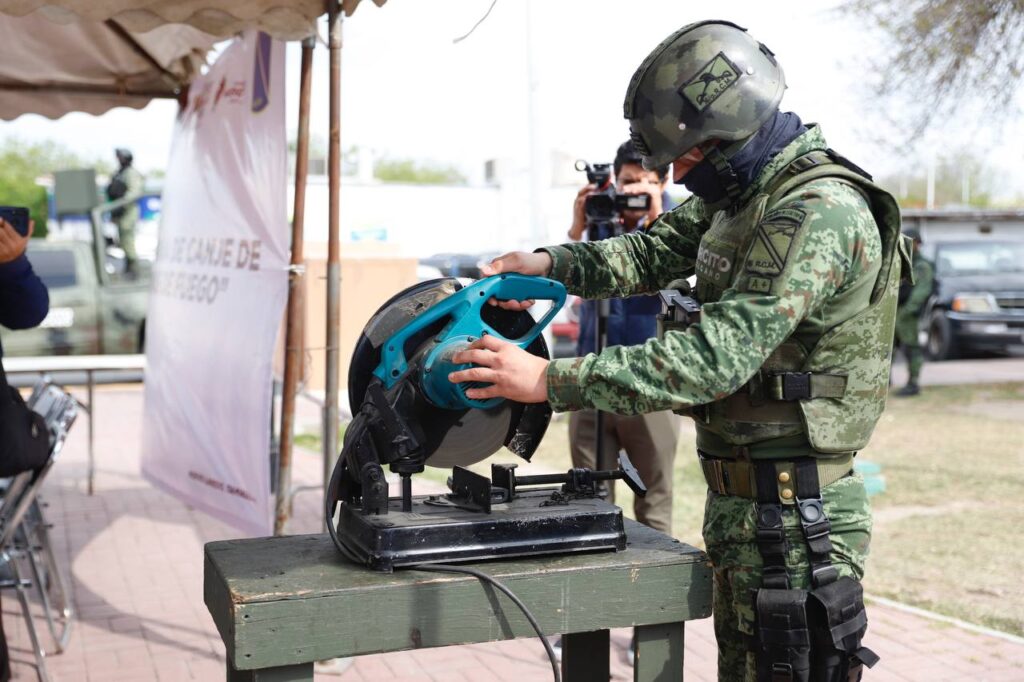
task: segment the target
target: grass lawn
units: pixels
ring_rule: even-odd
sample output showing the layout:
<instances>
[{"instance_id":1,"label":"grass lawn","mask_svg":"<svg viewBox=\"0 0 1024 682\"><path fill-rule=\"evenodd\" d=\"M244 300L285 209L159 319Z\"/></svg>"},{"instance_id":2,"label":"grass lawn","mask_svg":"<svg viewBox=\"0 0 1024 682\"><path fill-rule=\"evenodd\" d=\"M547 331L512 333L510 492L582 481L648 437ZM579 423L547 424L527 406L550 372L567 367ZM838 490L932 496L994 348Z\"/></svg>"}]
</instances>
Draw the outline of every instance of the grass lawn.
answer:
<instances>
[{"instance_id":1,"label":"grass lawn","mask_svg":"<svg viewBox=\"0 0 1024 682\"><path fill-rule=\"evenodd\" d=\"M891 398L869 446L858 457L881 465L888 489L872 499L876 523L865 583L867 592L1024 636L1024 544L1016 533L1024 528L1024 383L926 388L922 395L911 399ZM695 457L692 424L685 420L675 470L674 534L683 541L702 547L700 529L706 487ZM533 462L549 469L568 469L567 419L558 419L552 424ZM631 491L618 482L617 501L631 518Z\"/></svg>"},{"instance_id":2,"label":"grass lawn","mask_svg":"<svg viewBox=\"0 0 1024 682\"><path fill-rule=\"evenodd\" d=\"M1016 533L1024 528L1024 384L928 387L919 398L891 398L869 446L857 458L880 464L888 489L872 498L875 526L865 582L866 592L1024 636L1024 543ZM706 487L696 461L692 423L685 419L675 469L674 535L687 543L702 547L700 530ZM520 472L566 470L570 467L566 416L554 419L531 464L522 463ZM617 503L632 517L632 493L620 481L616 487ZM470 468L488 474L491 462L518 460L505 450ZM443 485L450 471L428 468L423 477Z\"/></svg>"}]
</instances>

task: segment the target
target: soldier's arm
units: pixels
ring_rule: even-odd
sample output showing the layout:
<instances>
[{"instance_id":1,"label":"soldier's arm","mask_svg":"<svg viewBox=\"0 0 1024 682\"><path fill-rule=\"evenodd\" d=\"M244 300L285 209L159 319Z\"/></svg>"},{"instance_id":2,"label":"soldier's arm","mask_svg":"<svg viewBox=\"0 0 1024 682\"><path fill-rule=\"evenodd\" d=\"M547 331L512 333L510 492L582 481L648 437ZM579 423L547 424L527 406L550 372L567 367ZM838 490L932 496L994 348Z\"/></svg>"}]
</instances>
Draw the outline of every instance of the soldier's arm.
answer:
<instances>
[{"instance_id":1,"label":"soldier's arm","mask_svg":"<svg viewBox=\"0 0 1024 682\"><path fill-rule=\"evenodd\" d=\"M915 264L914 271L915 282L910 295L904 304L905 309L911 311L917 311L922 308L931 294L933 286L933 273L931 265L923 260Z\"/></svg>"},{"instance_id":2,"label":"soldier's arm","mask_svg":"<svg viewBox=\"0 0 1024 682\"><path fill-rule=\"evenodd\" d=\"M707 228L703 207L699 199L691 198L672 211L664 214L646 230L596 242L568 244L543 248L552 258L551 277L564 283L571 293L587 298L621 297L653 292L675 279L684 278L693 274L696 255L701 236Z\"/></svg>"},{"instance_id":3,"label":"soldier's arm","mask_svg":"<svg viewBox=\"0 0 1024 682\"><path fill-rule=\"evenodd\" d=\"M141 195L144 189L144 179L141 173L137 171L127 173L126 182L126 196L131 197Z\"/></svg>"},{"instance_id":4,"label":"soldier's arm","mask_svg":"<svg viewBox=\"0 0 1024 682\"><path fill-rule=\"evenodd\" d=\"M700 323L683 332L668 332L664 339L652 339L640 346L610 348L598 355L550 362L547 374L549 400L556 410L595 408L627 415L692 406L718 400L738 390L803 320L819 315L824 304L836 293L873 285L882 258L879 233L862 197L849 187L833 184L807 185L793 201L787 202L785 215L773 210L758 228L787 228L783 220L799 217L781 265L776 269L766 266L751 247L734 288L727 290L719 302L705 305ZM776 240L777 252L786 245Z\"/></svg>"},{"instance_id":5,"label":"soldier's arm","mask_svg":"<svg viewBox=\"0 0 1024 682\"><path fill-rule=\"evenodd\" d=\"M34 272L26 256L23 254L14 260L0 265L0 324L10 329L25 329L37 326L47 315L49 308L48 292L45 285Z\"/></svg>"}]
</instances>

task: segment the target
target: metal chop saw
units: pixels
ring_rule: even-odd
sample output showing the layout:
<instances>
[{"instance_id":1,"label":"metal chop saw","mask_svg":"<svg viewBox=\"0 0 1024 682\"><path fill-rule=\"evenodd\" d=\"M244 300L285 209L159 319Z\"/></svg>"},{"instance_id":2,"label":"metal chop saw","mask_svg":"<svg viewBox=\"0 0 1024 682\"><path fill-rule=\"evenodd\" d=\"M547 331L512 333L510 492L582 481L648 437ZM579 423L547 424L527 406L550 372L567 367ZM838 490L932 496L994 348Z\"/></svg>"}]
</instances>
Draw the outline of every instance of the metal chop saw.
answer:
<instances>
[{"instance_id":1,"label":"metal chop saw","mask_svg":"<svg viewBox=\"0 0 1024 682\"><path fill-rule=\"evenodd\" d=\"M516 476L516 464L492 464L490 478L464 468L497 452L503 446L529 462L552 417L549 404L522 404L500 398L474 400L464 393L471 385L448 382L449 373L469 366L455 364L452 356L485 333L504 338L538 356L549 357L541 332L566 301L562 284L545 278L508 274L487 278L466 286L449 277L412 286L385 303L369 321L357 343L350 367L348 389L354 416L345 433L342 451L329 484L325 510L326 522L337 547L347 558L380 571L417 564L593 550L623 550L625 543L621 510L601 499L599 482L621 478L640 496L647 491L627 457L621 454L619 471L572 470L562 475ZM413 497L410 476L423 471L425 466L453 467L448 494ZM501 300L549 300L553 305L538 322L526 311L510 311L487 303L492 297ZM401 478L400 496L391 498L383 466Z\"/></svg>"}]
</instances>

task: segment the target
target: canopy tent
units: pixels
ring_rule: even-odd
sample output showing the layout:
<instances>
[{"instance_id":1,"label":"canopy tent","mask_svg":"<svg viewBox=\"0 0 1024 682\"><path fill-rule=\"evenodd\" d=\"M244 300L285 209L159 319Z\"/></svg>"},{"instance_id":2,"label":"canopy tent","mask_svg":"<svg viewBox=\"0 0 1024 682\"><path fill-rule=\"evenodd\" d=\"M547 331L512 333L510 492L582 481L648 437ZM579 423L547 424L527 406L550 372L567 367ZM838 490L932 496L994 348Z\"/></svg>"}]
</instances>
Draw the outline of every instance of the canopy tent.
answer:
<instances>
[{"instance_id":1,"label":"canopy tent","mask_svg":"<svg viewBox=\"0 0 1024 682\"><path fill-rule=\"evenodd\" d=\"M328 170L329 178L326 363L323 450L325 485L339 447L340 240L339 236L341 15L351 16L363 0L0 0L0 22L9 22L14 28L0 34L4 55L0 69L0 101L7 98L3 85L23 96L12 98L12 107L0 109L0 120L26 113L38 113L52 117L74 110L97 113L118 105L141 107L152 98L180 93L195 70L202 46L191 41L228 37L245 29L257 29L283 40L303 39L303 46L295 201L286 339L286 355L275 533L281 533L290 509L292 424L302 350L294 339L302 339L301 303L304 271L302 265L304 200L309 131L309 98L316 18L327 12L330 67ZM95 61L107 78L97 78L95 72L80 73L78 84L42 79L48 61L51 71L71 72L78 61ZM20 22L47 22L54 38L13 48L9 33L28 33L32 24ZM152 69L144 76L125 53L116 58L111 53L125 46ZM65 39L58 30L65 29L74 39ZM104 26L108 33L89 33ZM371 0L380 7L388 0ZM110 40L115 32L121 42Z\"/></svg>"},{"instance_id":2,"label":"canopy tent","mask_svg":"<svg viewBox=\"0 0 1024 682\"><path fill-rule=\"evenodd\" d=\"M117 106L142 108L153 98L177 98L204 61L214 42L246 29L260 29L281 40L301 39L313 34L316 18L328 10L324 0L0 0L0 44L5 52L0 64L0 120L11 120L27 112L55 119L75 110L97 115ZM340 9L350 16L362 0L342 0ZM373 0L379 7L387 0Z\"/></svg>"},{"instance_id":3,"label":"canopy tent","mask_svg":"<svg viewBox=\"0 0 1024 682\"><path fill-rule=\"evenodd\" d=\"M203 63L216 38L185 25L166 25L141 34L130 33L114 20L78 22L66 25L56 25L37 13L21 18L0 15L0 42L6 55L0 62L0 120L12 120L25 113L34 113L53 119L75 111L98 114L119 106L142 108L153 98L175 98Z\"/></svg>"},{"instance_id":4,"label":"canopy tent","mask_svg":"<svg viewBox=\"0 0 1024 682\"><path fill-rule=\"evenodd\" d=\"M111 19L132 33L143 33L168 24L187 24L205 33L219 37L227 37L245 29L259 29L281 40L299 40L311 34L316 18L328 11L326 0L0 0L0 13L18 17L23 17L35 12L56 23L69 23L79 21L103 22ZM352 15L362 0L340 0L341 9L345 15ZM372 0L381 7L387 0Z\"/></svg>"}]
</instances>

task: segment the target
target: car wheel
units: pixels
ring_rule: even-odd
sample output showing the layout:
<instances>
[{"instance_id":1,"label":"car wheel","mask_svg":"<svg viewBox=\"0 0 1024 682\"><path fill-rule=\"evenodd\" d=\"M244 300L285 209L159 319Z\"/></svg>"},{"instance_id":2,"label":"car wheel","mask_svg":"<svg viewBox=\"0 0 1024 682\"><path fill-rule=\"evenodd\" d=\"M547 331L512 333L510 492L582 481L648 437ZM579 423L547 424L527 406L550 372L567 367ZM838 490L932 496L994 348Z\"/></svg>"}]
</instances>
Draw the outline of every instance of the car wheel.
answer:
<instances>
[{"instance_id":1,"label":"car wheel","mask_svg":"<svg viewBox=\"0 0 1024 682\"><path fill-rule=\"evenodd\" d=\"M961 349L953 331L952 324L943 310L934 310L929 320L927 340L925 348L929 360L937 361L953 359L960 357Z\"/></svg>"}]
</instances>

